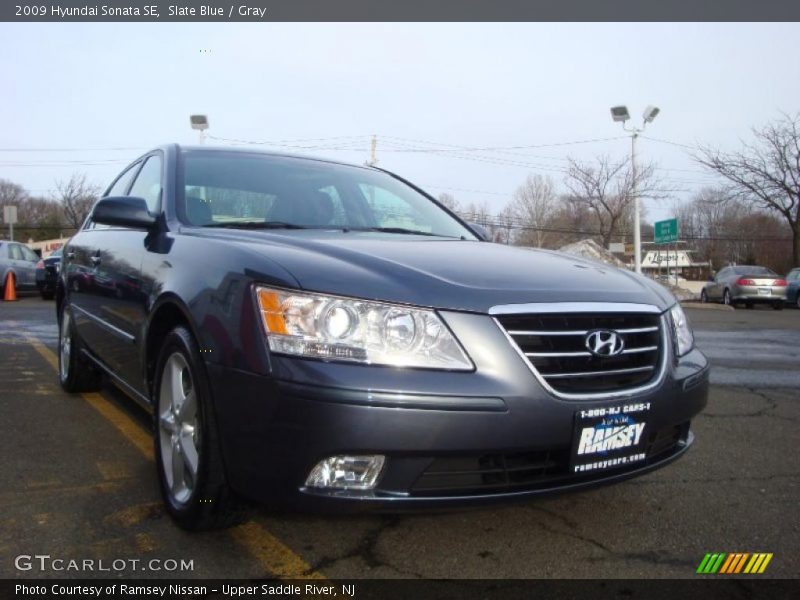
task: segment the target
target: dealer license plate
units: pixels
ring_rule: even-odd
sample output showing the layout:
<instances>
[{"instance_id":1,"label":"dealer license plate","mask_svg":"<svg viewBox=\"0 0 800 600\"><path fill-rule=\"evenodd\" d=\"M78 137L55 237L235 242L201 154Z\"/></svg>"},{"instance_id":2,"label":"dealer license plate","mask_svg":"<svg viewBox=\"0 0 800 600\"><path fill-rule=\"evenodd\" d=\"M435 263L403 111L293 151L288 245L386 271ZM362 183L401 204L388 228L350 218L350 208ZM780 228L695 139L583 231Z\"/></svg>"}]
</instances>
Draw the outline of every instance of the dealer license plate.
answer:
<instances>
[{"instance_id":1,"label":"dealer license plate","mask_svg":"<svg viewBox=\"0 0 800 600\"><path fill-rule=\"evenodd\" d=\"M646 441L649 434L647 422L651 403L644 403L632 403L615 406L593 408L576 412L571 457L571 472L576 473L592 473L625 466L642 461L646 458Z\"/></svg>"}]
</instances>

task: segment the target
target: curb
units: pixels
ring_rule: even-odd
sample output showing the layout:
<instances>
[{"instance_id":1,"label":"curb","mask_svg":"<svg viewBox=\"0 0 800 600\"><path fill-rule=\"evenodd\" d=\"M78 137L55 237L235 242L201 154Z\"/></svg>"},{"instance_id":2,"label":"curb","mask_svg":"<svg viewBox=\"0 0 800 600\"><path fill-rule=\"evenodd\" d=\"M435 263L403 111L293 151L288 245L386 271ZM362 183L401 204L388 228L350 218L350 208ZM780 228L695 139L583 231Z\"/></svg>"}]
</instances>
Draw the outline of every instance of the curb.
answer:
<instances>
[{"instance_id":1,"label":"curb","mask_svg":"<svg viewBox=\"0 0 800 600\"><path fill-rule=\"evenodd\" d=\"M728 305L713 303L704 303L697 301L681 301L680 304L685 308L705 310L735 311L734 307Z\"/></svg>"}]
</instances>

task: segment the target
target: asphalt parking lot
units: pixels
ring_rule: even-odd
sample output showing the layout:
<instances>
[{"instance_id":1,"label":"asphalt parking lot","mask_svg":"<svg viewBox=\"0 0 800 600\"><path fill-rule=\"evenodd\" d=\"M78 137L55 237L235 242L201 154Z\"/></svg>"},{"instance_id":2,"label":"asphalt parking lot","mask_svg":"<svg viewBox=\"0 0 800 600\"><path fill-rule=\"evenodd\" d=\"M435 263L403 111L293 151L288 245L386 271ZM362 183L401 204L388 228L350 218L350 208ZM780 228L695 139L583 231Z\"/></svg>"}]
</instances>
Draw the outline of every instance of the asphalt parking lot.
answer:
<instances>
[{"instance_id":1,"label":"asphalt parking lot","mask_svg":"<svg viewBox=\"0 0 800 600\"><path fill-rule=\"evenodd\" d=\"M112 576L253 578L262 577L396 578L401 577L454 578L692 578L706 552L767 552L775 554L763 577L796 577L800 569L800 467L798 463L800 408L800 310L687 310L697 332L698 345L712 358L712 389L707 410L692 424L698 440L686 457L665 469L615 486L500 508L397 516L377 515L339 517L255 512L247 523L226 531L190 535L175 527L161 509L148 431L149 415L109 385L98 394L68 395L59 390L55 369L57 333L53 304L30 295L15 303L0 303L0 457L0 578L90 576L94 573L15 568L16 556L43 554L67 559L142 560ZM170 570L167 559L193 561L190 571ZM163 561L144 572L150 559Z\"/></svg>"}]
</instances>

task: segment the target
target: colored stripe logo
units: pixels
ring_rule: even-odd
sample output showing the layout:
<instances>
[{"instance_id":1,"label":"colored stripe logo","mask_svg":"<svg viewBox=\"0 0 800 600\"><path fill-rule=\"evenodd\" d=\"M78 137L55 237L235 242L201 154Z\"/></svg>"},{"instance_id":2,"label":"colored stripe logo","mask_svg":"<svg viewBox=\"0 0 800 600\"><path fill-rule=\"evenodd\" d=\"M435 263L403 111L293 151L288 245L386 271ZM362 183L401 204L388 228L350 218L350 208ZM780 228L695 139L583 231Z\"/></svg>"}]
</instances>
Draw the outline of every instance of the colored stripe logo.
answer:
<instances>
[{"instance_id":1,"label":"colored stripe logo","mask_svg":"<svg viewBox=\"0 0 800 600\"><path fill-rule=\"evenodd\" d=\"M763 574L767 566L773 557L773 553L707 553L698 567L696 573L701 574Z\"/></svg>"}]
</instances>

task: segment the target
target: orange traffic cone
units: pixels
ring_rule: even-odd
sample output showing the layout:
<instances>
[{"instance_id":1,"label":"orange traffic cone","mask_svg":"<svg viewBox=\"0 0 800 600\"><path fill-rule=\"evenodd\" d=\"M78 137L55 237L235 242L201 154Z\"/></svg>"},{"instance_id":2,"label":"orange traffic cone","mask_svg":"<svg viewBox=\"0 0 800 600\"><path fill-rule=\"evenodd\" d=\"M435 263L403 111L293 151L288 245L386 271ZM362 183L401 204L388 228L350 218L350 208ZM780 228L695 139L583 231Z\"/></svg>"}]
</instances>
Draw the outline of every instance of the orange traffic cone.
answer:
<instances>
[{"instance_id":1,"label":"orange traffic cone","mask_svg":"<svg viewBox=\"0 0 800 600\"><path fill-rule=\"evenodd\" d=\"M9 272L6 279L4 293L4 301L16 301L17 297L15 287L15 278L13 273Z\"/></svg>"}]
</instances>

